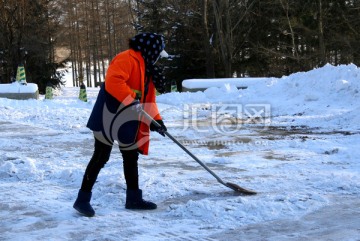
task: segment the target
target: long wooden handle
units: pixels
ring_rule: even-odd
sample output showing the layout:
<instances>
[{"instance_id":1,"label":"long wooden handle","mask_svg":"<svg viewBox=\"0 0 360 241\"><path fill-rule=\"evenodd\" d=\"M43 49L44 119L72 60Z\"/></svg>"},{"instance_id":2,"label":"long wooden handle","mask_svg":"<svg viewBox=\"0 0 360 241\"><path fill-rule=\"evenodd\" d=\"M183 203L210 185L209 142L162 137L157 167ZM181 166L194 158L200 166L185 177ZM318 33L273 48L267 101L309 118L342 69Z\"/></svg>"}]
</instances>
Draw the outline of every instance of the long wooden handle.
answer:
<instances>
[{"instance_id":1,"label":"long wooden handle","mask_svg":"<svg viewBox=\"0 0 360 241\"><path fill-rule=\"evenodd\" d=\"M228 185L208 167L201 161L192 153L184 146L177 140L167 131L166 131L163 133L167 136L182 149L189 155L206 170L217 179L217 181L226 186ZM155 124L156 126L161 127L161 125L154 120L148 113L143 110L142 109L142 114L149 120Z\"/></svg>"}]
</instances>

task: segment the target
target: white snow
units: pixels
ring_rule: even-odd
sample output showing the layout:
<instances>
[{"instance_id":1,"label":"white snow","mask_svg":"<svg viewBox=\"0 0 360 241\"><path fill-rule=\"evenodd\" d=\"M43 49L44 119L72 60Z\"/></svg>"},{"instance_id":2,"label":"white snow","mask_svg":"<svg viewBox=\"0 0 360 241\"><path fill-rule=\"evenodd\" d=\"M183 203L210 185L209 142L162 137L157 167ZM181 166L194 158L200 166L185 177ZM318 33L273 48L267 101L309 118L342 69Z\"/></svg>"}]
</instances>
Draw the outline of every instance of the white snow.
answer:
<instances>
[{"instance_id":1,"label":"white snow","mask_svg":"<svg viewBox=\"0 0 360 241\"><path fill-rule=\"evenodd\" d=\"M255 83L256 82L263 82L268 79L264 78L222 78L218 79L187 79L182 82L182 86L188 89L194 89L214 87L221 87L225 85L223 84L229 84L236 87L246 87Z\"/></svg>"},{"instance_id":2,"label":"white snow","mask_svg":"<svg viewBox=\"0 0 360 241\"><path fill-rule=\"evenodd\" d=\"M22 84L18 83L20 82L15 81L15 82L7 84L0 84L0 93L35 93L38 89L38 88L37 84L32 83Z\"/></svg>"},{"instance_id":3,"label":"white snow","mask_svg":"<svg viewBox=\"0 0 360 241\"><path fill-rule=\"evenodd\" d=\"M130 211L125 209L125 184L122 168L122 161L118 149L114 147L110 160L102 170L93 190L92 204L97 214L92 218L82 217L72 207L82 180L82 176L93 151L93 135L85 126L98 92L98 88L87 88L88 102L78 100L78 88L64 87L53 100L45 100L43 95L39 100L11 100L0 97L0 240L316 240L359 240L360 154L359 144L360 136L360 68L354 65L326 66L321 68L280 78L266 78L259 81L248 82L248 89L238 89L230 80L199 93L169 93L157 97L158 105L169 132L225 181L259 191L255 196L236 195L232 190L222 185L169 139L153 133L149 156L141 156L139 161L140 183L145 198L159 204L156 211ZM209 80L205 85L212 85L215 80Z\"/></svg>"}]
</instances>

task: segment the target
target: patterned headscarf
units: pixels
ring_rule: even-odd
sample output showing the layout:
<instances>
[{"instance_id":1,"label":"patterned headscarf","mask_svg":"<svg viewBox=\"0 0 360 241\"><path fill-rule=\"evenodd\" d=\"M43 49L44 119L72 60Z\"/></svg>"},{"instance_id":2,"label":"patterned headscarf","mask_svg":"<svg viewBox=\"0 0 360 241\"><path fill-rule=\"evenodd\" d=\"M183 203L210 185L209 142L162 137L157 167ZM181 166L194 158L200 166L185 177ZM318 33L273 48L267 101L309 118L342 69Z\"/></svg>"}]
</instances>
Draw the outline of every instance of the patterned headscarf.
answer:
<instances>
[{"instance_id":1,"label":"patterned headscarf","mask_svg":"<svg viewBox=\"0 0 360 241\"><path fill-rule=\"evenodd\" d=\"M159 93L165 93L165 78L162 73L162 68L158 66L154 66L160 56L160 52L164 50L165 46L164 36L159 34L151 33L141 33L130 39L129 44L132 49L136 51L140 51L145 62L146 82L151 78L156 88Z\"/></svg>"}]
</instances>

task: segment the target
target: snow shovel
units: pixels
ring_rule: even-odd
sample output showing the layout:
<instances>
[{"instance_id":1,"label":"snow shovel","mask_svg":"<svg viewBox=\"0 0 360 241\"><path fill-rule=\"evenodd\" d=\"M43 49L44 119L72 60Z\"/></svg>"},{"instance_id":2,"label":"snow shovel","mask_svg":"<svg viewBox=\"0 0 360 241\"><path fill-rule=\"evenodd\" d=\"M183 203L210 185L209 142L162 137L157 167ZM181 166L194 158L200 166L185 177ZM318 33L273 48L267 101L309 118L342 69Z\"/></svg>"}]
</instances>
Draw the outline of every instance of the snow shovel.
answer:
<instances>
[{"instance_id":1,"label":"snow shovel","mask_svg":"<svg viewBox=\"0 0 360 241\"><path fill-rule=\"evenodd\" d=\"M236 184L228 182L225 182L217 175L211 170L201 161L184 146L178 141L169 133L166 131L163 133L168 137L182 149L189 155L207 171L213 176L217 179L218 182L231 189L235 191L244 195L253 195L257 194L255 191L244 188ZM150 121L159 127L161 127L159 123L158 123L147 113L143 110L142 109L142 114Z\"/></svg>"}]
</instances>

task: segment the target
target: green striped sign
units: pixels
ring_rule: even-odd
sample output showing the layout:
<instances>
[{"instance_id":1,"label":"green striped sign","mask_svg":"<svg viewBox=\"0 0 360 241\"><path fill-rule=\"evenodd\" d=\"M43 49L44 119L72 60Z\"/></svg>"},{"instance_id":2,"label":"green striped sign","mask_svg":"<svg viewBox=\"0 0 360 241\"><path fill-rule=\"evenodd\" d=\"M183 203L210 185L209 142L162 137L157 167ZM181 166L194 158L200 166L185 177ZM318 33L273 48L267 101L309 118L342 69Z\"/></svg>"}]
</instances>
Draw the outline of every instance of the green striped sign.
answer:
<instances>
[{"instance_id":1,"label":"green striped sign","mask_svg":"<svg viewBox=\"0 0 360 241\"><path fill-rule=\"evenodd\" d=\"M26 83L26 78L25 69L23 65L19 65L17 69L16 81L20 83Z\"/></svg>"}]
</instances>

